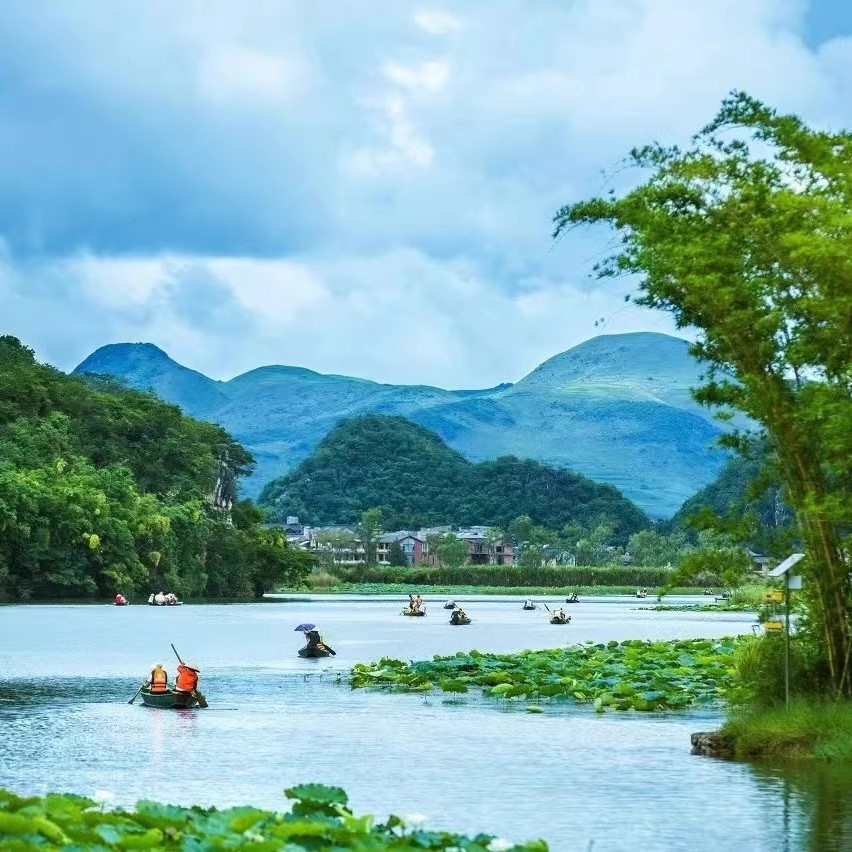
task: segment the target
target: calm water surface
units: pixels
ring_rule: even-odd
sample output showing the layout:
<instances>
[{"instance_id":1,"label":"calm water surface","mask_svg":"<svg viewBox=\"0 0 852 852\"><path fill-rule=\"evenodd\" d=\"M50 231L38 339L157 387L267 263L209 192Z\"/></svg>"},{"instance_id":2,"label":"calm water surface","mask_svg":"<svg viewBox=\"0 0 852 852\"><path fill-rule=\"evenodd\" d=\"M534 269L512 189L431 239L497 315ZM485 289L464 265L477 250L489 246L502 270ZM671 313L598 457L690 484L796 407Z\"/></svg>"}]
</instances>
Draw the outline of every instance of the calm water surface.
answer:
<instances>
[{"instance_id":1,"label":"calm water surface","mask_svg":"<svg viewBox=\"0 0 852 852\"><path fill-rule=\"evenodd\" d=\"M344 786L358 811L426 815L430 826L470 832L489 831L515 840L543 836L557 849L633 850L852 849L846 795L852 788L836 771L784 773L689 756L689 733L718 725L718 713L597 715L582 708L549 705L544 715L525 714L522 707L481 700L353 692L337 680L353 662L389 655L413 660L468 649L503 651L557 646L576 641L636 638L712 637L750 631L751 618L737 614L659 613L637 610L638 601L586 601L572 607L573 623L565 627L550 626L543 611L521 612L518 602L491 598L466 605L475 622L468 627L451 627L436 601L422 620L400 617L400 600L342 601L332 599L251 605L178 607L47 606L0 607L0 785L24 792L112 790L121 804L148 797L182 804L283 806L283 788L308 780ZM212 707L209 711L159 712L126 703L152 663L163 662L173 672L169 642L203 667L202 686ZM304 620L317 623L339 656L326 660L301 660L295 653L301 642L293 628Z\"/></svg>"}]
</instances>

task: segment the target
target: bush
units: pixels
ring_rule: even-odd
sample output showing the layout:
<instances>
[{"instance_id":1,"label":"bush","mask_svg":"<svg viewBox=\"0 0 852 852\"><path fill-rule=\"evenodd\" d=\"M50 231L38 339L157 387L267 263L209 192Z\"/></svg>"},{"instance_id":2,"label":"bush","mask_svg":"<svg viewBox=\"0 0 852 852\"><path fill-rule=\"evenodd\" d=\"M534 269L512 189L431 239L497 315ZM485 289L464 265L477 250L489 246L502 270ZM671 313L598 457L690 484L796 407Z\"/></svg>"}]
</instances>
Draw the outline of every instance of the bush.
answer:
<instances>
[{"instance_id":1,"label":"bush","mask_svg":"<svg viewBox=\"0 0 852 852\"><path fill-rule=\"evenodd\" d=\"M341 585L341 579L337 576L323 569L315 569L304 580L305 585L310 589L327 589L336 587Z\"/></svg>"},{"instance_id":2,"label":"bush","mask_svg":"<svg viewBox=\"0 0 852 852\"><path fill-rule=\"evenodd\" d=\"M784 702L785 695L784 650L784 634L774 633L761 637L752 637L740 643L737 648L735 662L742 689L742 700L753 702L756 706L771 707ZM791 695L798 696L827 695L830 689L827 664L821 651L803 635L793 635L790 640L790 683Z\"/></svg>"}]
</instances>

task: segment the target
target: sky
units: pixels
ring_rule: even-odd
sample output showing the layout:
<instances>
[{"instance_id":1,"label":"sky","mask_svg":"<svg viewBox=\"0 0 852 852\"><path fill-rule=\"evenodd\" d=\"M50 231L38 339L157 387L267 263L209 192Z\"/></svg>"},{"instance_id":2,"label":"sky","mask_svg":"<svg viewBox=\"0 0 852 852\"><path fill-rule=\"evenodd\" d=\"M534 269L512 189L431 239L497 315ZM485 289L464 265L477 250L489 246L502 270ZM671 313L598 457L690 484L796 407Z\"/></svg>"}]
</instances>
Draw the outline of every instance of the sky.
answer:
<instances>
[{"instance_id":1,"label":"sky","mask_svg":"<svg viewBox=\"0 0 852 852\"><path fill-rule=\"evenodd\" d=\"M630 281L595 282L591 267L605 249L606 234L588 233L551 241L554 210L618 182L620 161L632 146L654 140L682 143L710 119L729 90L742 89L819 126L852 126L852 4L842 0L505 0L454 2L391 0L61 0L55 3L0 2L0 333L14 333L56 367L69 370L101 344L150 340L183 364L221 379L273 362L391 382L477 388L519 379L546 358L598 334L645 330L675 332L669 317L624 303Z\"/></svg>"}]
</instances>

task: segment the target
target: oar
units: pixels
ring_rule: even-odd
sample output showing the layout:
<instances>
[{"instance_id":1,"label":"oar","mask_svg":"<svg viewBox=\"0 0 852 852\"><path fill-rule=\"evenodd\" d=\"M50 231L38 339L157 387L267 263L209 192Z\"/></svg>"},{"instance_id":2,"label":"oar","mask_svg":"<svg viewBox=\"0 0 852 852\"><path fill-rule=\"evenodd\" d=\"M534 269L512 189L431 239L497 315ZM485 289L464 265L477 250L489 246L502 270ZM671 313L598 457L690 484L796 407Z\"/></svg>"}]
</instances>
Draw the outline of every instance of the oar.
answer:
<instances>
[{"instance_id":1,"label":"oar","mask_svg":"<svg viewBox=\"0 0 852 852\"><path fill-rule=\"evenodd\" d=\"M136 698L139 695L146 684L146 682L143 682L143 683L139 688L134 695L128 702L128 704L133 704Z\"/></svg>"},{"instance_id":2,"label":"oar","mask_svg":"<svg viewBox=\"0 0 852 852\"><path fill-rule=\"evenodd\" d=\"M194 690L191 694L202 708L208 708L208 704L205 697L200 691ZM183 661L181 658L174 645L170 643L172 649L181 665L184 665Z\"/></svg>"}]
</instances>

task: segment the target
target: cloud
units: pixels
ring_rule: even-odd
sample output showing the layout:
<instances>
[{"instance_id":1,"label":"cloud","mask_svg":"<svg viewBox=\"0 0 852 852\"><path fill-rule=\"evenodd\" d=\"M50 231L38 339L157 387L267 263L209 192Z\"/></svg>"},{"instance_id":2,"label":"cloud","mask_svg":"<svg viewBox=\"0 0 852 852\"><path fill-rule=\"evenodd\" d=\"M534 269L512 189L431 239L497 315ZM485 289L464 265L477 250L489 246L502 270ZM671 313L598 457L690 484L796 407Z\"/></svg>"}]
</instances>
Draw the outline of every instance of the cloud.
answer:
<instances>
[{"instance_id":1,"label":"cloud","mask_svg":"<svg viewBox=\"0 0 852 852\"><path fill-rule=\"evenodd\" d=\"M97 343L144 339L159 345L180 362L218 378L227 378L265 363L294 364L332 373L343 373L396 383L423 383L451 387L486 386L517 379L568 344L601 333L654 329L672 333L670 319L624 304L622 287L590 289L568 281L532 280L514 294L497 289L480 268L466 259L439 262L408 248L370 257L302 258L298 260L169 256L158 260L101 261L91 256L28 265L25 276L7 262L0 267L0 304L10 305L16 319L7 330L37 344L40 354L59 353L64 367L71 368L91 351L82 341L97 330ZM147 282L127 293L122 285L127 279ZM67 322L72 304L76 322Z\"/></svg>"},{"instance_id":2,"label":"cloud","mask_svg":"<svg viewBox=\"0 0 852 852\"><path fill-rule=\"evenodd\" d=\"M636 177L616 173L625 151L647 140L684 141L710 118L729 89L743 88L820 126L851 122L852 45L841 31L814 48L803 40L808 18L803 0L612 0L600 3L547 0L459 1L450 10L407 0L347 0L346 4L257 3L176 4L163 0L113 7L96 0L88 5L0 3L0 238L6 246L0 274L0 325L17 331L51 360L67 368L103 342L146 336L191 365L224 376L273 359L390 380L479 385L517 377L544 358L602 330L668 326L666 319L622 305L622 293L595 286L587 276L606 246L599 230L551 244L551 217L558 206Z\"/></svg>"},{"instance_id":3,"label":"cloud","mask_svg":"<svg viewBox=\"0 0 852 852\"><path fill-rule=\"evenodd\" d=\"M438 9L427 9L416 13L413 17L413 21L423 31L431 35L440 36L447 35L456 31L462 27L462 20L458 17L448 12Z\"/></svg>"}]
</instances>

